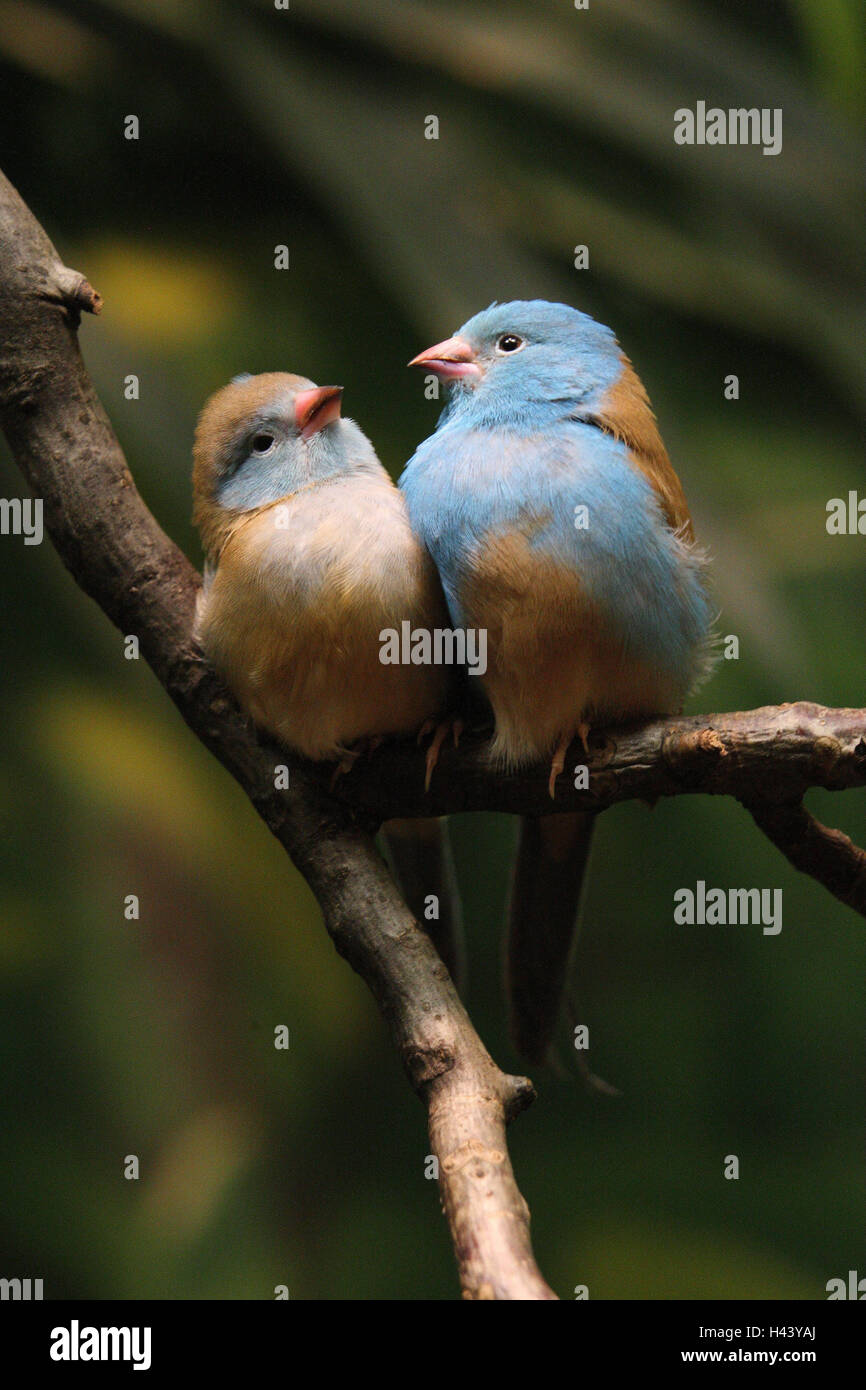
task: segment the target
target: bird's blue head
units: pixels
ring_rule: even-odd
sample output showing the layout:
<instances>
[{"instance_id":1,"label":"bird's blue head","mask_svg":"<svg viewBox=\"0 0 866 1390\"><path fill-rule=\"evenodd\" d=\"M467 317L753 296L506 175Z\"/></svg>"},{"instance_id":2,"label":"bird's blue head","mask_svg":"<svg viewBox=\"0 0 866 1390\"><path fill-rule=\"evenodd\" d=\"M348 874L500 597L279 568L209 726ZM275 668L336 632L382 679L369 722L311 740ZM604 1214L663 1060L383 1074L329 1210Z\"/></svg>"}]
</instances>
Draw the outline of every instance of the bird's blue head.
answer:
<instances>
[{"instance_id":1,"label":"bird's blue head","mask_svg":"<svg viewBox=\"0 0 866 1390\"><path fill-rule=\"evenodd\" d=\"M305 378L287 373L268 373L255 376L241 375L209 399L200 416L195 437L193 478L194 516L207 550L217 541L234 515L274 503L308 485L360 470L381 469L371 443L353 421L340 417L342 387L317 385Z\"/></svg>"},{"instance_id":2,"label":"bird's blue head","mask_svg":"<svg viewBox=\"0 0 866 1390\"><path fill-rule=\"evenodd\" d=\"M432 372L451 385L452 394L442 422L470 423L475 426L524 425L531 430L559 416L590 413L621 374L623 359L613 332L584 313L564 304L535 300L492 305L466 322L451 338L418 355L410 364Z\"/></svg>"}]
</instances>

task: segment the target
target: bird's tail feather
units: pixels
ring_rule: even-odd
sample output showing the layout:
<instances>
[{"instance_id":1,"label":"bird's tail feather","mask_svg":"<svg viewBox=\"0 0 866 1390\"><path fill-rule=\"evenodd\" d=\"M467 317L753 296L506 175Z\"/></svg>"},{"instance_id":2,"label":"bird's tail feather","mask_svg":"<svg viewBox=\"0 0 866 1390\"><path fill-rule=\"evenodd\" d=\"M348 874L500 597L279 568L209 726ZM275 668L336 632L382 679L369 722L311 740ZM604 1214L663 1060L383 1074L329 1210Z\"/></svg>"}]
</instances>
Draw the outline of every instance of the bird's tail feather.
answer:
<instances>
[{"instance_id":1,"label":"bird's tail feather","mask_svg":"<svg viewBox=\"0 0 866 1390\"><path fill-rule=\"evenodd\" d=\"M506 979L512 1039L519 1053L531 1063L544 1063L552 1044L568 980L570 957L575 944L579 903L595 818L594 813L574 812L536 818L522 817L509 904L506 965Z\"/></svg>"},{"instance_id":2,"label":"bird's tail feather","mask_svg":"<svg viewBox=\"0 0 866 1390\"><path fill-rule=\"evenodd\" d=\"M383 834L394 874L409 907L419 923L432 939L458 990L462 992L465 982L465 950L461 904L446 820L434 818L389 820L383 827Z\"/></svg>"}]
</instances>

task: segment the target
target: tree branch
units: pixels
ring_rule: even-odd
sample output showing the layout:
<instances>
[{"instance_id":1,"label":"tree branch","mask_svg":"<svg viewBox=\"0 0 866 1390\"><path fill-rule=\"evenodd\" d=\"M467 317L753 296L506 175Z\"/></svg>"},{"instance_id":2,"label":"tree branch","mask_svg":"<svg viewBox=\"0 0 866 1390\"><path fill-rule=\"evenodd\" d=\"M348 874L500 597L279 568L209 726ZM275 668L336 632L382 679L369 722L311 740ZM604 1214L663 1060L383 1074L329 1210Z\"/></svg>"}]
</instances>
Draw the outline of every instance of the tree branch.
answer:
<instances>
[{"instance_id":1,"label":"tree branch","mask_svg":"<svg viewBox=\"0 0 866 1390\"><path fill-rule=\"evenodd\" d=\"M555 801L548 794L548 765L493 776L488 765L486 739L470 738L458 750L444 747L426 795L418 778L415 757L398 743L381 747L369 762L359 762L335 792L357 810L379 818L443 815L460 811L493 810L536 816L579 809L601 810L623 800L641 799L651 803L662 797L698 792L736 797L752 814L757 824L797 868L813 877L844 903L866 917L866 854L840 832L822 827L801 804L805 793L811 786L834 790L866 786L866 709L833 709L802 702L743 712L673 717L592 732L588 754L579 742L572 746L565 768L587 767L588 787L577 790L570 770L558 780Z\"/></svg>"},{"instance_id":2,"label":"tree branch","mask_svg":"<svg viewBox=\"0 0 866 1390\"><path fill-rule=\"evenodd\" d=\"M483 1047L431 942L408 912L371 839L382 819L488 809L535 815L694 792L734 795L748 807L758 824L798 868L811 874L849 905L866 915L866 856L843 835L818 825L800 803L809 786L837 789L866 785L866 712L797 704L740 713L670 719L593 733L589 755L578 744L567 766L588 765L589 786L576 791L572 775L560 777L555 803L548 797L545 766L514 774L491 773L483 740L473 736L458 750L443 748L429 795L424 792L423 754L411 743L386 744L329 790L330 769L304 762L256 735L190 640L198 577L184 556L159 528L134 487L123 454L82 363L75 332L81 311L98 312L102 301L84 278L64 266L42 229L0 173L0 421L18 463L44 507L44 522L67 569L124 634L136 633L143 654L190 727L237 780L315 892L335 946L369 985L391 1030L409 1079L427 1107L432 1152L438 1158L441 1194L454 1242L464 1297L553 1299L531 1256L527 1208L514 1179L505 1142L505 1124L534 1098L529 1080L502 1074ZM275 790L274 766L290 765L291 790Z\"/></svg>"},{"instance_id":3,"label":"tree branch","mask_svg":"<svg viewBox=\"0 0 866 1390\"><path fill-rule=\"evenodd\" d=\"M749 800L743 798L743 803L753 816L756 823L797 869L815 878L841 901L866 917L866 854L841 832L822 826L801 803L780 803L756 798Z\"/></svg>"},{"instance_id":4,"label":"tree branch","mask_svg":"<svg viewBox=\"0 0 866 1390\"><path fill-rule=\"evenodd\" d=\"M427 794L417 775L417 757L406 742L384 744L368 759L362 759L335 786L336 796L371 815L424 816L483 810L535 815L578 810L599 810L631 798L649 801L686 793L729 795L744 801L765 798L772 802L798 801L811 786L835 790L866 786L866 709L834 709L803 702L739 712L658 718L647 722L591 731L588 754L579 741L572 746L553 801L548 792L549 763L515 772L490 771L486 739L474 733L457 748L444 745ZM589 773L589 787L577 791L571 769L585 765Z\"/></svg>"},{"instance_id":5,"label":"tree branch","mask_svg":"<svg viewBox=\"0 0 866 1390\"><path fill-rule=\"evenodd\" d=\"M316 770L258 739L190 640L198 577L187 560L161 530L136 491L117 441L83 365L75 333L81 309L97 311L102 302L83 277L63 266L51 242L7 180L0 174L0 420L14 456L44 508L44 522L66 567L124 634L138 634L142 653L192 729L246 790L258 812L312 886L334 944L369 985L390 1028L411 1083L427 1106L432 1151L438 1158L442 1199L451 1229L465 1298L554 1299L536 1266L529 1241L528 1210L514 1179L505 1141L505 1125L535 1095L529 1080L503 1075L482 1045L430 941L408 912L371 839L379 818L334 801ZM274 790L274 766L290 763L291 791Z\"/></svg>"}]
</instances>

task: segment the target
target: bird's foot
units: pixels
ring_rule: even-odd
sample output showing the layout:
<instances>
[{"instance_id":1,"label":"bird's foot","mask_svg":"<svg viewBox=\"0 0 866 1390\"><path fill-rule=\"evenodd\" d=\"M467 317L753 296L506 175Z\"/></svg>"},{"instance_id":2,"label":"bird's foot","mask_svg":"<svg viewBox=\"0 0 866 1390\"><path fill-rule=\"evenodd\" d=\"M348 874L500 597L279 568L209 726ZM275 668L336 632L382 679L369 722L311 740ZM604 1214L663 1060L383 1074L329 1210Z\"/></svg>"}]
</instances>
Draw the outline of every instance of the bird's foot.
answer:
<instances>
[{"instance_id":1,"label":"bird's foot","mask_svg":"<svg viewBox=\"0 0 866 1390\"><path fill-rule=\"evenodd\" d=\"M351 748L341 749L341 757L335 768L330 781L330 790L333 790L339 777L348 774L354 767L359 758L372 756L373 752L384 742L384 736L378 734L362 737Z\"/></svg>"},{"instance_id":2,"label":"bird's foot","mask_svg":"<svg viewBox=\"0 0 866 1390\"><path fill-rule=\"evenodd\" d=\"M423 738L432 732L433 736L427 751L425 763L425 792L429 790L432 774L437 764L442 747L450 732L453 737L453 746L457 748L464 729L464 721L457 717L449 717L440 721L429 719L424 722L417 736L417 744L421 744Z\"/></svg>"},{"instance_id":3,"label":"bird's foot","mask_svg":"<svg viewBox=\"0 0 866 1390\"><path fill-rule=\"evenodd\" d=\"M555 799L555 786L558 776L564 771L565 757L571 742L571 735L563 735L554 753L551 765L548 785L548 789L551 799Z\"/></svg>"},{"instance_id":4,"label":"bird's foot","mask_svg":"<svg viewBox=\"0 0 866 1390\"><path fill-rule=\"evenodd\" d=\"M563 734L552 759L548 786L550 798L555 800L555 784L558 777L564 770L565 756L573 740L574 734ZM588 740L590 732L590 725L584 721L577 725L576 732L582 743L585 753L589 757L589 749Z\"/></svg>"}]
</instances>

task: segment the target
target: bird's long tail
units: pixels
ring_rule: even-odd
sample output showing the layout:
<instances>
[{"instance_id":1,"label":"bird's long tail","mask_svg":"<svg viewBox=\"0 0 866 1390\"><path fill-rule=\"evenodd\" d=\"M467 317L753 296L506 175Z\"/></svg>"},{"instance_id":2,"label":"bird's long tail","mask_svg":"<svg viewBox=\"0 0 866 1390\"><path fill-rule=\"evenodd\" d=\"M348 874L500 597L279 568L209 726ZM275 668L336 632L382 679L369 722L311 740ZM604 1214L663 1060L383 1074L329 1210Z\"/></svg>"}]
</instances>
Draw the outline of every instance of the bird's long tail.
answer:
<instances>
[{"instance_id":1,"label":"bird's long tail","mask_svg":"<svg viewBox=\"0 0 866 1390\"><path fill-rule=\"evenodd\" d=\"M434 818L389 820L383 827L383 834L395 876L408 905L419 923L432 939L458 990L462 990L465 982L465 950L461 904L446 820Z\"/></svg>"},{"instance_id":2,"label":"bird's long tail","mask_svg":"<svg viewBox=\"0 0 866 1390\"><path fill-rule=\"evenodd\" d=\"M532 1064L544 1063L551 1048L568 980L570 957L575 944L579 904L595 819L594 813L577 812L522 819L508 910L506 977L512 1039L519 1053Z\"/></svg>"}]
</instances>

